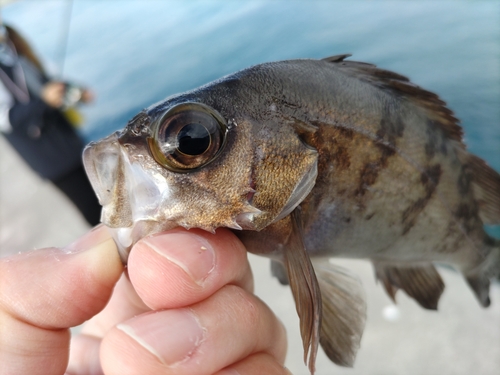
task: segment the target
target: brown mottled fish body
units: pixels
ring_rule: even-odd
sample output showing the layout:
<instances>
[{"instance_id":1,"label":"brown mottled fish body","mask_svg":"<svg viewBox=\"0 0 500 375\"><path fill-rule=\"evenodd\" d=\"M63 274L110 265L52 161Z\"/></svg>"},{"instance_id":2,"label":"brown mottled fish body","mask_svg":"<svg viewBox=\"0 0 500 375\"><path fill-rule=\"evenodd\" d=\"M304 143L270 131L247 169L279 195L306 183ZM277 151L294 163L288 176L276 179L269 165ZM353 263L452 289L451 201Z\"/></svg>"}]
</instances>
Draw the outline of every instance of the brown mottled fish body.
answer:
<instances>
[{"instance_id":1,"label":"brown mottled fish body","mask_svg":"<svg viewBox=\"0 0 500 375\"><path fill-rule=\"evenodd\" d=\"M258 83L263 86L260 98L268 112L258 120L276 127L286 125L294 129L303 142L318 151L318 175L314 188L302 204L307 249L311 254L330 256L335 255L358 258L375 258L380 260L417 261L450 261L450 255L461 267L471 266L471 260L483 258L483 244L487 237L478 214L479 207L472 190L473 176L460 137L461 132L450 112L440 107L441 113L432 113L430 106L425 106L427 98L407 97L406 93L388 85L382 89L362 80L355 80L349 75L343 75L341 70L328 67L339 65L321 61L297 61L267 66ZM323 74L304 74L303 70L318 71ZM288 156L287 150L283 149L283 159Z\"/></svg>"},{"instance_id":2,"label":"brown mottled fish body","mask_svg":"<svg viewBox=\"0 0 500 375\"><path fill-rule=\"evenodd\" d=\"M343 55L321 60L292 60L254 66L184 94L172 97L141 112L121 132L88 147L84 156L87 171L103 206L103 222L116 230L116 237L125 254L132 244L144 236L177 226L196 227L212 231L219 227L231 227L251 252L268 256L274 260L273 271L283 282L290 282L300 317L305 356L313 373L318 341L333 361L342 365L352 365L363 327L365 307L360 287L351 276L321 260L330 257L368 258L374 262L376 274L392 298L398 289L404 290L424 307L435 309L444 286L432 263L450 263L463 273L483 306L488 306L489 279L500 274L500 245L485 233L483 224L500 223L500 176L477 157L468 153L461 139L462 131L452 113L437 96L409 82L407 78L365 63L346 61ZM216 119L220 129L199 152L184 145L185 139L194 139L195 124Z\"/></svg>"}]
</instances>

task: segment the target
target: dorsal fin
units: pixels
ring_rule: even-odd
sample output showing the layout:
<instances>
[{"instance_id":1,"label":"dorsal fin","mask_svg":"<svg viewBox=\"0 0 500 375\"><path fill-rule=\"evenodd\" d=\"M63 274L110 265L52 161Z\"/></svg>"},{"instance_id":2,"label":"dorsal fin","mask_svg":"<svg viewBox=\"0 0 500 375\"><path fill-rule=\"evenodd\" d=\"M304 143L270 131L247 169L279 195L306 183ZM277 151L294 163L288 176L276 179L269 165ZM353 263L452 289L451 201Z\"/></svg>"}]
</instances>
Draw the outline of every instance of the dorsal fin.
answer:
<instances>
[{"instance_id":1,"label":"dorsal fin","mask_svg":"<svg viewBox=\"0 0 500 375\"><path fill-rule=\"evenodd\" d=\"M329 62L335 63L337 62L341 62L345 59L352 56L352 54L339 54L341 55L336 55L327 57L322 59L323 60Z\"/></svg>"},{"instance_id":2,"label":"dorsal fin","mask_svg":"<svg viewBox=\"0 0 500 375\"><path fill-rule=\"evenodd\" d=\"M446 108L446 103L435 94L414 84L406 77L393 72L378 68L374 64L352 61L345 61L349 54L328 57L323 60L336 65L340 72L363 81L411 101L419 107L425 110L427 115L434 125L438 126L449 139L457 141L455 145L459 151L459 155L464 155L463 162L469 165L473 177L474 195L478 202L480 216L485 224L500 224L500 175L486 164L483 160L466 152L466 148L462 141L463 132L458 120L450 109Z\"/></svg>"},{"instance_id":3,"label":"dorsal fin","mask_svg":"<svg viewBox=\"0 0 500 375\"><path fill-rule=\"evenodd\" d=\"M426 111L428 116L436 125L440 126L445 135L449 138L456 141L461 142L463 133L462 129L459 125L459 121L454 115L452 111L446 107L446 103L435 94L420 87L414 84L406 77L390 71L378 68L375 65L361 62L343 60L351 55L338 55L323 59L336 65L340 72L368 83L407 99ZM462 142L462 147L465 148Z\"/></svg>"}]
</instances>

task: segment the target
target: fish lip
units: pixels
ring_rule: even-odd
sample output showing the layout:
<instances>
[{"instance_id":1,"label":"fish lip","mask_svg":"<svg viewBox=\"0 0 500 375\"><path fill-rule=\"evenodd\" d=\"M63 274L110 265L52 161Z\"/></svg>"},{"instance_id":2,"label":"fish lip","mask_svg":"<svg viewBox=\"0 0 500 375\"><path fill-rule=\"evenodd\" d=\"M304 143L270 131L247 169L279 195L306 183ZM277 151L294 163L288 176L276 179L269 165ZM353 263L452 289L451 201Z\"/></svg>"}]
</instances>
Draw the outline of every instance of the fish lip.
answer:
<instances>
[{"instance_id":1,"label":"fish lip","mask_svg":"<svg viewBox=\"0 0 500 375\"><path fill-rule=\"evenodd\" d=\"M171 221L160 222L152 220L138 220L128 227L111 227L107 225L107 227L118 249L119 254L123 264L127 264L128 258L131 250L136 243L142 239L159 233L168 230L178 227L178 225Z\"/></svg>"},{"instance_id":2,"label":"fish lip","mask_svg":"<svg viewBox=\"0 0 500 375\"><path fill-rule=\"evenodd\" d=\"M122 262L126 264L131 249L140 239L177 226L170 220L155 220L156 212L148 212L152 207L157 208L160 203L156 201L161 198L160 193L153 189L157 184L149 179L149 176L142 171L141 167L127 156L126 145L122 145L123 132L118 131L97 142L91 142L85 148L83 154L84 167L90 182L102 206L101 217L101 222L105 224L115 241ZM168 186L163 186L163 191L168 190ZM132 188L132 195L127 189ZM147 190L148 186L152 190Z\"/></svg>"},{"instance_id":3,"label":"fish lip","mask_svg":"<svg viewBox=\"0 0 500 375\"><path fill-rule=\"evenodd\" d=\"M83 165L93 189L97 196L100 204L104 206L112 200L113 191L116 179L116 173L118 162L120 155L120 146L118 142L119 132L115 132L98 142L90 142L85 148L83 152ZM106 160L103 160L102 155L106 154Z\"/></svg>"},{"instance_id":4,"label":"fish lip","mask_svg":"<svg viewBox=\"0 0 500 375\"><path fill-rule=\"evenodd\" d=\"M103 208L101 214L101 221L110 228L126 228L135 226L138 221L151 221L157 214L160 199L165 198L162 194L169 193L168 184L159 185L157 181L153 181L151 177L135 159L129 157L126 145L121 144L122 132L116 132L98 142L89 144L84 151L83 159L85 168L91 184ZM163 191L158 190L160 185Z\"/></svg>"},{"instance_id":5,"label":"fish lip","mask_svg":"<svg viewBox=\"0 0 500 375\"><path fill-rule=\"evenodd\" d=\"M133 227L123 228L112 228L107 226L108 230L112 236L113 239L117 247L120 258L123 264L127 264L129 254L133 245L132 240L132 233Z\"/></svg>"}]
</instances>

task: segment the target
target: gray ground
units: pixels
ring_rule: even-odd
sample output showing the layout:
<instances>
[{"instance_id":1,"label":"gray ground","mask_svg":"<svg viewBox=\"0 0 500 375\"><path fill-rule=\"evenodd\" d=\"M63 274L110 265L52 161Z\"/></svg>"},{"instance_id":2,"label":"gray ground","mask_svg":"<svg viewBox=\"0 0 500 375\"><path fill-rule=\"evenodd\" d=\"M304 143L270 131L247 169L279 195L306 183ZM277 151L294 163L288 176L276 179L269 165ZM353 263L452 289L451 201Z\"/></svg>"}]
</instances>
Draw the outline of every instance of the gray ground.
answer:
<instances>
[{"instance_id":1,"label":"gray ground","mask_svg":"<svg viewBox=\"0 0 500 375\"><path fill-rule=\"evenodd\" d=\"M338 374L362 375L415 374L491 375L500 374L500 286L497 282L491 289L492 306L487 309L480 308L461 276L455 272L445 269L440 270L447 286L440 302L439 312L430 312L422 309L402 294L398 294L398 306L394 307L383 291L381 286L375 284L372 267L367 262L341 260L335 263L344 265L361 278L366 291L368 302L368 318L360 350L353 369L340 368L330 363L321 351L317 365L317 375ZM62 246L72 241L88 229L83 220L67 200L48 183L42 181L30 172L1 136L0 139L0 257L29 249L47 246ZM295 375L308 374L302 362L302 346L298 329L298 321L290 291L270 277L269 260L249 255L256 281L256 294L271 306L287 327L289 336L289 349L286 364Z\"/></svg>"}]
</instances>

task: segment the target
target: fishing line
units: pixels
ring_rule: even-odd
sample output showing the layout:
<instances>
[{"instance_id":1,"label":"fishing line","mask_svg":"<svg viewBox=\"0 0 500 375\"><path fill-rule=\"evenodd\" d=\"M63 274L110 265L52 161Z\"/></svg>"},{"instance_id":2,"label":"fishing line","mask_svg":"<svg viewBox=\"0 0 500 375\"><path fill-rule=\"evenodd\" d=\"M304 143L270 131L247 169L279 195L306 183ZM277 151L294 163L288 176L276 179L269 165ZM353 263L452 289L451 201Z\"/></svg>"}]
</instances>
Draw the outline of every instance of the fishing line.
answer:
<instances>
[{"instance_id":1,"label":"fishing line","mask_svg":"<svg viewBox=\"0 0 500 375\"><path fill-rule=\"evenodd\" d=\"M59 77L62 78L64 73L65 63L67 53L67 49L69 42L69 35L71 23L73 8L73 0L67 0L66 12L63 16L63 24L61 32L60 47L59 55L60 63L60 68Z\"/></svg>"}]
</instances>

